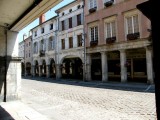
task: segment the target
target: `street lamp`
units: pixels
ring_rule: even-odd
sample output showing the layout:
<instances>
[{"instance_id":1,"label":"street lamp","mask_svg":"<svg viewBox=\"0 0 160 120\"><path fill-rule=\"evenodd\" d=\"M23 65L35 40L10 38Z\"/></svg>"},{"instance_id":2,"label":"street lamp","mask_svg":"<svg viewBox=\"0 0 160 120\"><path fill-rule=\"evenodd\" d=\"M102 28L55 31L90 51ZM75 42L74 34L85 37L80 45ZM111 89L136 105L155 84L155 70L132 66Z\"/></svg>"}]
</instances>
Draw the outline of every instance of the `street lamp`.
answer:
<instances>
[{"instance_id":1,"label":"street lamp","mask_svg":"<svg viewBox=\"0 0 160 120\"><path fill-rule=\"evenodd\" d=\"M23 36L23 40L24 48L24 75L26 78L26 69L25 56L25 37L27 36L24 32Z\"/></svg>"}]
</instances>

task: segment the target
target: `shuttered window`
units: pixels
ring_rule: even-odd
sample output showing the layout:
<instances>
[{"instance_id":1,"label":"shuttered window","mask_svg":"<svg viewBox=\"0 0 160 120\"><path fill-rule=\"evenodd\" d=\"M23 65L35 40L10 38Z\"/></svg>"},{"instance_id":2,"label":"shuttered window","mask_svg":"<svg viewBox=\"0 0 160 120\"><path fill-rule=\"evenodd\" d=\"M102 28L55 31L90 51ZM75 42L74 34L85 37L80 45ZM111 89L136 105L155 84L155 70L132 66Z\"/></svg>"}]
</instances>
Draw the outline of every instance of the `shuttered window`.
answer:
<instances>
[{"instance_id":1,"label":"shuttered window","mask_svg":"<svg viewBox=\"0 0 160 120\"><path fill-rule=\"evenodd\" d=\"M62 44L62 49L65 49L65 39L61 39L61 44L62 42L61 46Z\"/></svg>"},{"instance_id":2,"label":"shuttered window","mask_svg":"<svg viewBox=\"0 0 160 120\"><path fill-rule=\"evenodd\" d=\"M69 48L73 48L73 37L69 37Z\"/></svg>"}]
</instances>

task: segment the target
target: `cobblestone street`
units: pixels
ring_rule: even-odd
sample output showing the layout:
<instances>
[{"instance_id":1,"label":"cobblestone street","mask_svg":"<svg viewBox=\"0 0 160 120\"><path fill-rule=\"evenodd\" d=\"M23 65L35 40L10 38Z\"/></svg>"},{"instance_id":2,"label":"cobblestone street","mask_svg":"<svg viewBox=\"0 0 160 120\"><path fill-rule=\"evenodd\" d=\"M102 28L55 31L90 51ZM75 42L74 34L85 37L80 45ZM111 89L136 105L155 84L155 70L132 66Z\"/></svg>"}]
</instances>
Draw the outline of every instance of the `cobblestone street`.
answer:
<instances>
[{"instance_id":1,"label":"cobblestone street","mask_svg":"<svg viewBox=\"0 0 160 120\"><path fill-rule=\"evenodd\" d=\"M45 81L26 79L22 79L22 88L21 93L22 97L21 101L28 105L37 111L46 116L52 120L156 120L155 103L155 98L154 93L148 92L139 92L111 89L98 88L92 87L88 87L75 85L63 84L52 81Z\"/></svg>"}]
</instances>

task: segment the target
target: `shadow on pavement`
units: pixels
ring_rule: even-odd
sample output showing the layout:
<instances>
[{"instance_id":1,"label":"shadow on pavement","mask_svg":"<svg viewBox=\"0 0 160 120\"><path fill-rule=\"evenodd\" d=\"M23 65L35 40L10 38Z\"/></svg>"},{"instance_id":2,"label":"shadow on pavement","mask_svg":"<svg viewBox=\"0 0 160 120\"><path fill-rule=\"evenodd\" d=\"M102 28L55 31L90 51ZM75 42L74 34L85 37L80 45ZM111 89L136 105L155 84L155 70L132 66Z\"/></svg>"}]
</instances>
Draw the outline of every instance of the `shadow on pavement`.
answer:
<instances>
[{"instance_id":1,"label":"shadow on pavement","mask_svg":"<svg viewBox=\"0 0 160 120\"><path fill-rule=\"evenodd\" d=\"M63 79L57 80L52 78L34 77L22 77L22 79L37 80L35 81L47 82L59 84L71 85L78 86L88 87L97 88L109 89L116 90L131 91L135 92L139 92L154 93L155 91L155 86L153 85L151 85L143 83L126 83L114 82L110 82L104 83L100 81L91 81L87 82L87 81L85 82L81 80L69 79Z\"/></svg>"},{"instance_id":2,"label":"shadow on pavement","mask_svg":"<svg viewBox=\"0 0 160 120\"><path fill-rule=\"evenodd\" d=\"M5 109L0 106L0 120L15 120Z\"/></svg>"}]
</instances>

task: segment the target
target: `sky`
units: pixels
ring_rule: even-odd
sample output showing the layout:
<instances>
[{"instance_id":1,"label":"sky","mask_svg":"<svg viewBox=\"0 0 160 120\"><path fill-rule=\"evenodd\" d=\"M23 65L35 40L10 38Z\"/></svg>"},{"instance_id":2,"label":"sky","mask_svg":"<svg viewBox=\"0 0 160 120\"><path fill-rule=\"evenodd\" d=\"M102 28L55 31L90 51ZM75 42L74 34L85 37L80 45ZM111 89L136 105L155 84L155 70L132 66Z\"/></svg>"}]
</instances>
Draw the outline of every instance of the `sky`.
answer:
<instances>
[{"instance_id":1,"label":"sky","mask_svg":"<svg viewBox=\"0 0 160 120\"><path fill-rule=\"evenodd\" d=\"M55 10L59 9L59 8L64 6L64 5L68 4L73 1L75 0L63 0L63 1L51 9L47 12L45 14L45 19L47 20L51 18L56 15ZM39 24L39 18L37 18L37 19L21 30L18 35L18 40L20 43L23 39L23 34L27 34L28 35L29 34L29 30L33 28Z\"/></svg>"}]
</instances>

